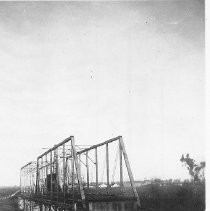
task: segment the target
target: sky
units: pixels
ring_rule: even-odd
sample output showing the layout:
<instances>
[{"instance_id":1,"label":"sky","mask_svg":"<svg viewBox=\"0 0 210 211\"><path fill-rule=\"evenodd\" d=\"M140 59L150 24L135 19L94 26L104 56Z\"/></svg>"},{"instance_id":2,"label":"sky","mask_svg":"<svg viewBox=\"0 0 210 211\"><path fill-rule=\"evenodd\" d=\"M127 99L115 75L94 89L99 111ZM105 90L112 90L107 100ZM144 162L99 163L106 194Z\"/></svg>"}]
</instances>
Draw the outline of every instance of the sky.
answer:
<instances>
[{"instance_id":1,"label":"sky","mask_svg":"<svg viewBox=\"0 0 210 211\"><path fill-rule=\"evenodd\" d=\"M43 148L51 147L69 136L74 134L77 144L96 144L122 134L135 180L147 178L160 178L164 179L189 178L187 171L180 162L181 155L188 153L198 162L205 160L204 127L204 88L205 84L204 59L205 44L204 40L204 1L198 0L189 1L156 1L108 2L0 2L0 164L1 168L0 185L19 185L19 173L21 167L45 151Z\"/></svg>"}]
</instances>

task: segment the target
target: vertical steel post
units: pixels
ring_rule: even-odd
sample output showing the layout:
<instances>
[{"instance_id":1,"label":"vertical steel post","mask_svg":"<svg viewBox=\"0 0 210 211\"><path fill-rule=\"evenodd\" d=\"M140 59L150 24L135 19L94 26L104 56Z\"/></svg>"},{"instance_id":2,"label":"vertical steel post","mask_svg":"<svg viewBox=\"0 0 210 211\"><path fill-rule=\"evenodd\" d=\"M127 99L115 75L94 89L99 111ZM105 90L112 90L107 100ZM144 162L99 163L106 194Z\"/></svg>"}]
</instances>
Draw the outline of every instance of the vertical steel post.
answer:
<instances>
[{"instance_id":1,"label":"vertical steel post","mask_svg":"<svg viewBox=\"0 0 210 211\"><path fill-rule=\"evenodd\" d=\"M64 201L65 204L65 199L66 187L65 189L66 181L66 171L65 167L66 169L65 158L65 144L63 144L63 187Z\"/></svg>"},{"instance_id":2,"label":"vertical steel post","mask_svg":"<svg viewBox=\"0 0 210 211\"><path fill-rule=\"evenodd\" d=\"M53 200L57 199L56 198L57 184L57 176L56 171L57 173L56 167L57 169L56 162L56 151L54 148L53 153L53 179L52 177L54 186L53 191Z\"/></svg>"},{"instance_id":3,"label":"vertical steel post","mask_svg":"<svg viewBox=\"0 0 210 211\"><path fill-rule=\"evenodd\" d=\"M50 151L50 197L52 201L53 197L53 176L52 173L53 175L52 170L53 166L52 159L52 151Z\"/></svg>"},{"instance_id":4,"label":"vertical steel post","mask_svg":"<svg viewBox=\"0 0 210 211\"><path fill-rule=\"evenodd\" d=\"M42 189L41 187L42 197L43 198L44 191L43 188L43 175L44 177L43 172L44 174L43 170L44 172L43 163L43 155L41 158L41 179L42 183L41 181Z\"/></svg>"},{"instance_id":5,"label":"vertical steel post","mask_svg":"<svg viewBox=\"0 0 210 211\"><path fill-rule=\"evenodd\" d=\"M73 152L72 157L74 157L76 171L78 183L81 196L83 208L86 209L85 196L82 184L81 174L78 161L76 150L74 139L73 135L72 137L71 135L72 152L72 154Z\"/></svg>"},{"instance_id":6,"label":"vertical steel post","mask_svg":"<svg viewBox=\"0 0 210 211\"><path fill-rule=\"evenodd\" d=\"M87 188L89 191L89 168L88 155L88 150L86 153L86 163L87 177Z\"/></svg>"},{"instance_id":7,"label":"vertical steel post","mask_svg":"<svg viewBox=\"0 0 210 211\"><path fill-rule=\"evenodd\" d=\"M95 149L95 158L96 172L96 189L98 192L98 161L97 150L97 146Z\"/></svg>"},{"instance_id":8,"label":"vertical steel post","mask_svg":"<svg viewBox=\"0 0 210 211\"><path fill-rule=\"evenodd\" d=\"M58 148L55 149L56 155L56 184L57 198L57 203L59 199L59 198L58 194L59 196L59 176L58 161Z\"/></svg>"},{"instance_id":9,"label":"vertical steel post","mask_svg":"<svg viewBox=\"0 0 210 211\"><path fill-rule=\"evenodd\" d=\"M36 175L37 173L36 178L36 194L39 194L39 158L37 158L37 166Z\"/></svg>"},{"instance_id":10,"label":"vertical steel post","mask_svg":"<svg viewBox=\"0 0 210 211\"><path fill-rule=\"evenodd\" d=\"M29 191L31 195L31 177L29 165L26 167L27 171L27 175L29 182L28 186L29 184Z\"/></svg>"},{"instance_id":11,"label":"vertical steel post","mask_svg":"<svg viewBox=\"0 0 210 211\"><path fill-rule=\"evenodd\" d=\"M106 161L107 175L107 194L109 194L110 189L109 185L110 187L109 182L109 156L108 143L106 145Z\"/></svg>"},{"instance_id":12,"label":"vertical steel post","mask_svg":"<svg viewBox=\"0 0 210 211\"><path fill-rule=\"evenodd\" d=\"M71 146L71 153L72 157L70 158L72 158L71 163L71 175L72 179L71 177L72 189L72 194L73 204L75 200L74 198L75 194L74 196L74 181L75 183L74 179L75 175L74 170L74 161L75 157L73 155L73 146Z\"/></svg>"},{"instance_id":13,"label":"vertical steel post","mask_svg":"<svg viewBox=\"0 0 210 211\"><path fill-rule=\"evenodd\" d=\"M45 156L45 162L46 162L45 166L46 170L45 183L46 194L48 195L47 182L48 168L48 164L47 153Z\"/></svg>"},{"instance_id":14,"label":"vertical steel post","mask_svg":"<svg viewBox=\"0 0 210 211\"><path fill-rule=\"evenodd\" d=\"M127 169L130 180L131 185L133 190L134 196L136 197L137 201L137 206L140 207L141 207L139 196L135 186L134 180L130 165L127 154L125 148L121 135L120 138L119 137L121 147L124 157L125 162Z\"/></svg>"},{"instance_id":15,"label":"vertical steel post","mask_svg":"<svg viewBox=\"0 0 210 211\"><path fill-rule=\"evenodd\" d=\"M71 173L72 176L71 181L72 185L72 189L73 197L74 199L74 159L75 159L73 155L73 146L72 149L72 154L71 152L72 156L72 161L71 159L72 163L71 161L71 167L72 173L71 171L72 175Z\"/></svg>"},{"instance_id":16,"label":"vertical steel post","mask_svg":"<svg viewBox=\"0 0 210 211\"><path fill-rule=\"evenodd\" d=\"M79 156L79 163L80 173L81 171L81 153Z\"/></svg>"},{"instance_id":17,"label":"vertical steel post","mask_svg":"<svg viewBox=\"0 0 210 211\"><path fill-rule=\"evenodd\" d=\"M120 185L121 193L123 193L123 169L122 156L122 152L120 142L119 140L119 152L120 166Z\"/></svg>"},{"instance_id":18,"label":"vertical steel post","mask_svg":"<svg viewBox=\"0 0 210 211\"><path fill-rule=\"evenodd\" d=\"M33 167L32 165L30 170L31 178L31 195L33 192L34 185L33 174Z\"/></svg>"},{"instance_id":19,"label":"vertical steel post","mask_svg":"<svg viewBox=\"0 0 210 211\"><path fill-rule=\"evenodd\" d=\"M23 171L23 191L25 194L25 185L26 181L25 168Z\"/></svg>"},{"instance_id":20,"label":"vertical steel post","mask_svg":"<svg viewBox=\"0 0 210 211\"><path fill-rule=\"evenodd\" d=\"M20 171L20 190L22 194L22 183L21 179L22 175L22 168Z\"/></svg>"}]
</instances>

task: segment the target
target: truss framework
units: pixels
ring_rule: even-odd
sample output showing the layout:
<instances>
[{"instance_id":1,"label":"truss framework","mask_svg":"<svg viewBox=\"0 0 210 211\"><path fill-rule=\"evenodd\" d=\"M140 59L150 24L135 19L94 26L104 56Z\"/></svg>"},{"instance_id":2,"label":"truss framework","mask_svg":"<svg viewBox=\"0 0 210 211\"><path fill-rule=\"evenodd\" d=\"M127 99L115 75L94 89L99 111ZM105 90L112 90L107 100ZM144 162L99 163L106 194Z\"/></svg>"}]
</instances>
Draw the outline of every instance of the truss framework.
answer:
<instances>
[{"instance_id":1,"label":"truss framework","mask_svg":"<svg viewBox=\"0 0 210 211\"><path fill-rule=\"evenodd\" d=\"M21 178L20 180L22 196L27 200L36 202L38 204L44 204L49 207L55 207L69 210L76 204L84 209L88 209L88 202L95 201L105 201L128 200L137 200L137 206L140 207L140 200L135 185L133 176L128 158L123 141L122 136L119 136L96 145L83 149L78 148L75 144L74 136L71 136L66 139L45 152L37 158L37 162L30 162L21 168ZM110 168L109 151L110 145L114 142L118 144L119 158L119 168L120 176L119 187L112 187L110 183ZM101 147L105 147L106 177L106 187L100 187L99 180L98 151ZM130 182L130 188L124 187L123 174L123 157ZM90 183L90 177L89 166L91 161L94 165L95 182ZM86 176L86 180L85 184L81 174L81 165L85 166ZM89 156L90 153L94 153L94 159ZM86 157L85 162L82 161L81 156ZM129 195L125 193L129 191Z\"/></svg>"}]
</instances>

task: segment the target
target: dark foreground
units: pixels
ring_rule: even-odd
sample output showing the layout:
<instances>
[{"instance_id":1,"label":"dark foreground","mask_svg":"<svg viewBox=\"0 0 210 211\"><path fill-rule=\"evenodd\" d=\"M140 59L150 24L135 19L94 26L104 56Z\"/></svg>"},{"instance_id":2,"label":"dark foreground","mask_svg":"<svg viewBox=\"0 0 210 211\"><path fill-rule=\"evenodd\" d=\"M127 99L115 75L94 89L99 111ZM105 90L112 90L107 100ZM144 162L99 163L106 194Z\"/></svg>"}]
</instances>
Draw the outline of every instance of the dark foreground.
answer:
<instances>
[{"instance_id":1,"label":"dark foreground","mask_svg":"<svg viewBox=\"0 0 210 211\"><path fill-rule=\"evenodd\" d=\"M141 203L143 207L151 208L160 210L161 211L204 211L205 209L205 184L204 182L200 183L191 183L173 184L169 184L165 186L160 186L160 184L153 184L145 186L140 187L136 187L139 194Z\"/></svg>"},{"instance_id":2,"label":"dark foreground","mask_svg":"<svg viewBox=\"0 0 210 211\"><path fill-rule=\"evenodd\" d=\"M172 211L205 211L205 183L182 183L181 185L173 184L169 184L162 186L159 184L153 184L137 187L137 190L139 194L142 207L149 209L147 210ZM17 199L6 199L0 198L0 211L18 211L18 206ZM5 197L7 192L8 193L12 194L12 188L9 192L4 189L4 194L2 194L2 190L0 187L0 193L1 197Z\"/></svg>"},{"instance_id":3,"label":"dark foreground","mask_svg":"<svg viewBox=\"0 0 210 211\"><path fill-rule=\"evenodd\" d=\"M18 208L18 202L16 198L9 198L10 196L20 189L19 187L15 186L13 187L0 187L0 211L16 211L20 210Z\"/></svg>"},{"instance_id":4,"label":"dark foreground","mask_svg":"<svg viewBox=\"0 0 210 211\"><path fill-rule=\"evenodd\" d=\"M17 200L15 199L0 199L0 211L19 211L18 206Z\"/></svg>"}]
</instances>

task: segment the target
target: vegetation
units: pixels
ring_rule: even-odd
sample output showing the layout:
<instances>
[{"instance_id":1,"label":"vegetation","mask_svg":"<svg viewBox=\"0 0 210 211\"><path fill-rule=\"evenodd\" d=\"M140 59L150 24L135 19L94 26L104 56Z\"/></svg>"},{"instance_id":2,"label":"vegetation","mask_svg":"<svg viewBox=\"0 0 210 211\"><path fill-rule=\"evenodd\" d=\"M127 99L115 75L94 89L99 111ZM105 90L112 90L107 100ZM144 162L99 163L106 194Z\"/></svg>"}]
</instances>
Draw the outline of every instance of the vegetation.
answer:
<instances>
[{"instance_id":1,"label":"vegetation","mask_svg":"<svg viewBox=\"0 0 210 211\"><path fill-rule=\"evenodd\" d=\"M0 210L3 211L19 211L18 204L16 199L3 199L5 200L0 199Z\"/></svg>"},{"instance_id":2,"label":"vegetation","mask_svg":"<svg viewBox=\"0 0 210 211\"><path fill-rule=\"evenodd\" d=\"M143 207L157 209L161 211L204 211L205 209L205 183L203 182L196 182L198 183L190 182L184 182L182 183L173 182L169 183L153 183L148 185L136 187L139 194L141 202Z\"/></svg>"},{"instance_id":3,"label":"vegetation","mask_svg":"<svg viewBox=\"0 0 210 211\"><path fill-rule=\"evenodd\" d=\"M14 193L19 190L20 190L20 187L18 186L13 186L9 187L5 186L4 187L0 187L0 198L6 197L13 194Z\"/></svg>"},{"instance_id":4,"label":"vegetation","mask_svg":"<svg viewBox=\"0 0 210 211\"><path fill-rule=\"evenodd\" d=\"M201 162L198 164L196 163L194 159L190 158L189 153L188 155L187 153L186 158L183 154L180 160L187 168L189 172L190 175L195 182L197 181L201 181L205 179L204 173L205 167L205 161Z\"/></svg>"},{"instance_id":5,"label":"vegetation","mask_svg":"<svg viewBox=\"0 0 210 211\"><path fill-rule=\"evenodd\" d=\"M18 208L18 203L16 198L8 198L6 197L10 196L20 189L20 187L16 186L12 186L14 187L0 187L0 210L3 211L16 211L20 210Z\"/></svg>"},{"instance_id":6,"label":"vegetation","mask_svg":"<svg viewBox=\"0 0 210 211\"><path fill-rule=\"evenodd\" d=\"M189 153L184 156L183 154L180 160L184 165L187 169L191 177L191 181L187 180L183 182L179 180L162 180L158 179L150 180L150 184L144 185L137 187L137 190L139 194L141 202L143 207L157 209L161 211L204 211L205 209L205 161L199 163L196 163L194 159L190 158Z\"/></svg>"}]
</instances>

